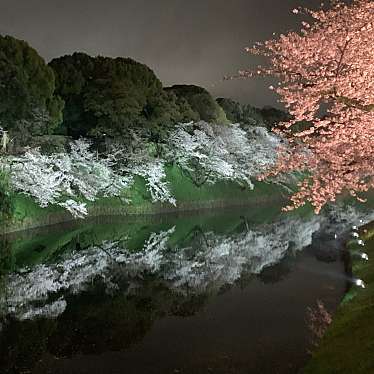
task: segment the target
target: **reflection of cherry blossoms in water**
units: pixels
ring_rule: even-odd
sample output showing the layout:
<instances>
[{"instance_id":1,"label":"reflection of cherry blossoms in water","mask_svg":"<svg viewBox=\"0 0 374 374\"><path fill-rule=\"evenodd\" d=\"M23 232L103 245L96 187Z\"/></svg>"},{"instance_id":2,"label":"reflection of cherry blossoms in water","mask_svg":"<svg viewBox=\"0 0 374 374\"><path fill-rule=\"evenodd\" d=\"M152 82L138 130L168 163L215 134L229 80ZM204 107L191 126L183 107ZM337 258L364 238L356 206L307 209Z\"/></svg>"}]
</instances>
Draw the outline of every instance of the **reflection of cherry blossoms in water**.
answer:
<instances>
[{"instance_id":1,"label":"reflection of cherry blossoms in water","mask_svg":"<svg viewBox=\"0 0 374 374\"><path fill-rule=\"evenodd\" d=\"M223 286L232 284L240 278L242 274L258 274L265 268L277 263L291 251L297 251L311 244L313 234L321 230L331 231L331 227L340 232L353 222L347 215L343 216L338 209L325 216L313 216L308 219L292 218L284 218L270 224L264 224L251 228L247 227L246 231L228 235L217 235L211 232L196 231L195 240L184 246L170 248L169 239L175 231L175 227L151 235L145 243L142 249L136 252L131 252L118 242L104 241L101 245L63 255L60 260L52 264L40 264L30 269L26 268L7 276L5 291L1 297L3 314L12 315L19 319L29 319L40 316L56 317L64 311L67 305L67 296L90 290L99 283L103 285L108 293L125 292L140 292L143 278L150 275L156 277L168 288L183 295L187 293L201 294L207 292L214 293L219 291ZM356 219L358 213L352 209L351 218Z\"/></svg>"},{"instance_id":2,"label":"reflection of cherry blossoms in water","mask_svg":"<svg viewBox=\"0 0 374 374\"><path fill-rule=\"evenodd\" d=\"M324 335L327 329L332 321L332 316L327 310L324 304L321 300L317 300L316 306L310 307L307 310L307 320L308 326L312 334L312 340L311 342L313 346L318 346L320 340Z\"/></svg>"}]
</instances>

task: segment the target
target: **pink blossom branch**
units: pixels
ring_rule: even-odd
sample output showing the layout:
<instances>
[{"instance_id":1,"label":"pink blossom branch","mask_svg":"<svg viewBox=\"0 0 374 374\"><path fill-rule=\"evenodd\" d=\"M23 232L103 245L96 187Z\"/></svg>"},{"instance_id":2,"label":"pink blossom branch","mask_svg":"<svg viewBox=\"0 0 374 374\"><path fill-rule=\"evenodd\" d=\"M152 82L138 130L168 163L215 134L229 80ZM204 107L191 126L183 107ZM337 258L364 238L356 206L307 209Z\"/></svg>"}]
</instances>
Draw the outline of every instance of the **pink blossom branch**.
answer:
<instances>
[{"instance_id":1,"label":"pink blossom branch","mask_svg":"<svg viewBox=\"0 0 374 374\"><path fill-rule=\"evenodd\" d=\"M354 0L350 5L337 1L330 2L330 9L311 10L305 9L294 10L295 14L303 13L313 18L313 23L302 22L303 27L299 33L291 32L247 49L248 53L268 58L269 65L239 73L244 77L251 77L259 75L268 75L276 77L279 81L278 85L274 90L291 114L292 119L282 124L275 130L287 139L290 148L279 152L277 165L262 176L263 177L303 170L308 173L298 190L291 198L291 205L285 209L292 209L308 202L312 203L317 213L328 201L335 201L336 196L346 191L362 200L357 194L374 187L374 2L369 0ZM295 125L301 122L309 123L306 129L297 132ZM327 106L321 115L321 104Z\"/></svg>"}]
</instances>

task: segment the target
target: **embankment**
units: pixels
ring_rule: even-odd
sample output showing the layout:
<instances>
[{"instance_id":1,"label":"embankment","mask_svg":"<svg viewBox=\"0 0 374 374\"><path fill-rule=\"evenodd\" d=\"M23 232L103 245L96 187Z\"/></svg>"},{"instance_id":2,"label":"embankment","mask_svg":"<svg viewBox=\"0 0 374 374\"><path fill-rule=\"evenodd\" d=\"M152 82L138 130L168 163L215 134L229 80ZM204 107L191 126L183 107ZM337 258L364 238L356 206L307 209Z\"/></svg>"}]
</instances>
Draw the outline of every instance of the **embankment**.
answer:
<instances>
[{"instance_id":1,"label":"embankment","mask_svg":"<svg viewBox=\"0 0 374 374\"><path fill-rule=\"evenodd\" d=\"M353 286L346 295L318 349L313 354L312 358L303 372L305 374L365 374L374 373L374 360L373 356L374 344L374 326L373 322L374 310L374 222L360 228L359 233L365 244L364 248L359 246L356 240L351 240L346 244L351 258L351 270L354 278L361 279L365 282L365 289ZM363 251L369 255L369 261L364 261L359 255Z\"/></svg>"},{"instance_id":2,"label":"embankment","mask_svg":"<svg viewBox=\"0 0 374 374\"><path fill-rule=\"evenodd\" d=\"M287 195L285 188L278 185L256 182L253 190L233 182L220 181L215 184L205 184L198 187L176 167L167 169L167 177L173 194L177 202L176 206L167 203L153 202L144 179L137 177L132 187L124 192L122 198L101 198L93 202L86 201L90 217L124 215L145 215L220 208L244 206L255 206L261 204L276 204L278 208L286 201ZM3 234L71 221L73 218L69 212L57 206L50 206L46 208L41 208L31 198L21 194L17 194L14 199L14 212L12 218L1 225L0 234Z\"/></svg>"}]
</instances>

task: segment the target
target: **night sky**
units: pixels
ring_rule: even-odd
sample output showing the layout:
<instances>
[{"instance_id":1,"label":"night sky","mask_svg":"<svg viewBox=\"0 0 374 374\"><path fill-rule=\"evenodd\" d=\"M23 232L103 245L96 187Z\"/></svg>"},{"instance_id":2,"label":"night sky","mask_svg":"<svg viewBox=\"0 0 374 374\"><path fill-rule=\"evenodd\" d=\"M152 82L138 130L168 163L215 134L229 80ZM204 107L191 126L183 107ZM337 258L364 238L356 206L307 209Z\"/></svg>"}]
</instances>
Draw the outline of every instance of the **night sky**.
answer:
<instances>
[{"instance_id":1,"label":"night sky","mask_svg":"<svg viewBox=\"0 0 374 374\"><path fill-rule=\"evenodd\" d=\"M0 0L0 34L7 34L26 40L48 61L55 57L80 51L93 55L120 56L131 57L151 67L165 86L177 83L197 84L205 87L215 96L229 97L259 106L276 104L276 96L268 89L269 83L262 80L246 80L222 81L222 76L234 74L240 69L250 66L253 61L243 48L271 37L273 32L279 33L298 28L301 19L292 13L292 9L299 6L317 7L321 0L117 0Z\"/></svg>"}]
</instances>

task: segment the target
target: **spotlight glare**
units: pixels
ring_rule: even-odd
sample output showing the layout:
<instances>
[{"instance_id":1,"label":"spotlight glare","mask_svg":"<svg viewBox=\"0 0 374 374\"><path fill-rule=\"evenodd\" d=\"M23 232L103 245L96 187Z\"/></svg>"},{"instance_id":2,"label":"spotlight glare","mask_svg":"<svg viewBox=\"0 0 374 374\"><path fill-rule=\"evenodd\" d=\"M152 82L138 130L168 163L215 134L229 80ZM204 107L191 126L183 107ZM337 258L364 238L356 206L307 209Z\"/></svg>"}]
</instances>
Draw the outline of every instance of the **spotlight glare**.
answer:
<instances>
[{"instance_id":1,"label":"spotlight glare","mask_svg":"<svg viewBox=\"0 0 374 374\"><path fill-rule=\"evenodd\" d=\"M367 254L368 253L361 253L361 258L367 261L369 260L369 258Z\"/></svg>"},{"instance_id":2,"label":"spotlight glare","mask_svg":"<svg viewBox=\"0 0 374 374\"><path fill-rule=\"evenodd\" d=\"M365 288L365 286L364 282L360 279L356 279L355 282L356 286L363 288Z\"/></svg>"}]
</instances>

